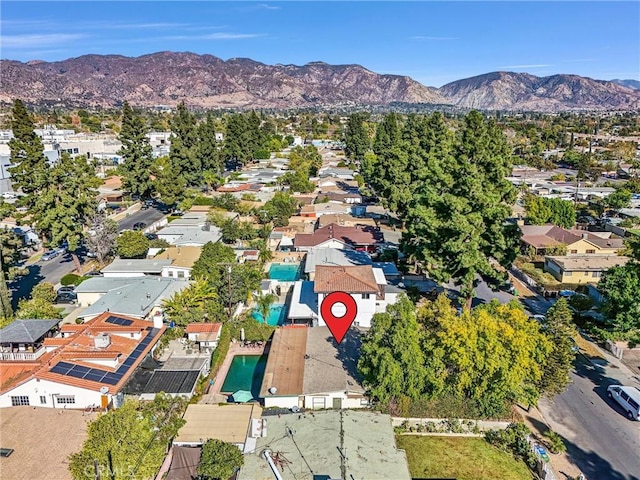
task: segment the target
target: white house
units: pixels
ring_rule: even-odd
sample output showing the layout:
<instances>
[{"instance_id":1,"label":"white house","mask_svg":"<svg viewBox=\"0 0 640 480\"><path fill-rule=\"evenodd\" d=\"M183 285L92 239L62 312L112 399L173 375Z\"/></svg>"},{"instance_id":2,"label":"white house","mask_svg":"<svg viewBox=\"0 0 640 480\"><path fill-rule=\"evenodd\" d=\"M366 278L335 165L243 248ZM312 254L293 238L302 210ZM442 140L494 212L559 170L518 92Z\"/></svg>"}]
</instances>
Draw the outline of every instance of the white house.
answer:
<instances>
[{"instance_id":1,"label":"white house","mask_svg":"<svg viewBox=\"0 0 640 480\"><path fill-rule=\"evenodd\" d=\"M276 329L271 343L260 393L260 397L264 399L265 407L320 409L331 408L341 409L362 408L370 404L364 393L357 370L358 353L360 349L360 333L352 329L338 346L327 327L313 328L301 326L288 326Z\"/></svg>"},{"instance_id":2,"label":"white house","mask_svg":"<svg viewBox=\"0 0 640 480\"><path fill-rule=\"evenodd\" d=\"M101 271L105 278L113 278L117 277L121 278L128 277L160 276L164 268L168 267L172 264L172 260L168 259L156 258L152 259L124 259L116 258L113 262L102 269Z\"/></svg>"},{"instance_id":3,"label":"white house","mask_svg":"<svg viewBox=\"0 0 640 480\"><path fill-rule=\"evenodd\" d=\"M201 351L213 351L218 345L222 328L222 323L191 323L186 326L185 332L189 340L198 344Z\"/></svg>"},{"instance_id":4,"label":"white house","mask_svg":"<svg viewBox=\"0 0 640 480\"><path fill-rule=\"evenodd\" d=\"M178 247L170 247L165 249L159 254L154 257L154 260L169 260L171 264L162 268L161 276L171 278L180 278L189 279L191 275L191 271L195 263L199 258L202 251L202 247L196 246L182 246Z\"/></svg>"},{"instance_id":5,"label":"white house","mask_svg":"<svg viewBox=\"0 0 640 480\"><path fill-rule=\"evenodd\" d=\"M39 331L35 340L28 343L33 355L30 360L1 358L0 363L0 376L3 380L0 390L0 407L17 406L36 406L52 408L86 408L90 406L105 408L110 405L119 406L122 400L120 392L137 367L155 346L164 330L161 322L154 324L134 318L107 313L82 325L69 324L62 326L58 332L55 327L60 321L53 321L54 325L45 332ZM17 326L0 329L0 343L24 342L29 340Z\"/></svg>"}]
</instances>

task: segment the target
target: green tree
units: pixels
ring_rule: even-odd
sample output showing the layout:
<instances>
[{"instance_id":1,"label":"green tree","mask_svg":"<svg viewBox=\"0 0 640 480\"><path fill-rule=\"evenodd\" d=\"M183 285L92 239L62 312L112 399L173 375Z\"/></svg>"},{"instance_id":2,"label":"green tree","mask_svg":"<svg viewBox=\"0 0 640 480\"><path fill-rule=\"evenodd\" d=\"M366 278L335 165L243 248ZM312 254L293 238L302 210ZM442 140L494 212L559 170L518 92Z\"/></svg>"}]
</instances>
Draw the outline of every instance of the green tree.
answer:
<instances>
[{"instance_id":1,"label":"green tree","mask_svg":"<svg viewBox=\"0 0 640 480\"><path fill-rule=\"evenodd\" d=\"M187 182L184 175L180 175L179 168L168 157L160 157L154 161L153 168L155 179L154 184L154 188L161 201L168 205L175 205L184 199Z\"/></svg>"},{"instance_id":2,"label":"green tree","mask_svg":"<svg viewBox=\"0 0 640 480\"><path fill-rule=\"evenodd\" d=\"M273 222L274 226L286 226L290 217L296 212L297 207L295 199L285 192L276 192L272 198L264 204L263 208L258 210L258 219L262 224Z\"/></svg>"},{"instance_id":3,"label":"green tree","mask_svg":"<svg viewBox=\"0 0 640 480\"><path fill-rule=\"evenodd\" d=\"M202 181L202 164L199 149L198 130L196 126L196 119L188 110L183 102L179 102L176 112L171 121L171 128L172 132L170 153L169 157L174 179L182 177L187 185L199 185Z\"/></svg>"},{"instance_id":4,"label":"green tree","mask_svg":"<svg viewBox=\"0 0 640 480\"><path fill-rule=\"evenodd\" d=\"M253 297L257 307L258 311L262 317L264 323L266 324L269 317L271 307L278 297L276 295L269 293L265 294L261 293L257 295L254 293Z\"/></svg>"},{"instance_id":5,"label":"green tree","mask_svg":"<svg viewBox=\"0 0 640 480\"><path fill-rule=\"evenodd\" d=\"M23 241L16 233L9 229L5 228L0 228L0 248L2 252L2 269L6 274L10 267L20 260L21 256L21 251L23 247Z\"/></svg>"},{"instance_id":6,"label":"green tree","mask_svg":"<svg viewBox=\"0 0 640 480\"><path fill-rule=\"evenodd\" d=\"M244 465L244 458L239 448L232 444L216 439L209 439L203 444L201 456L197 469L198 476L203 480L225 480L229 478Z\"/></svg>"},{"instance_id":7,"label":"green tree","mask_svg":"<svg viewBox=\"0 0 640 480\"><path fill-rule=\"evenodd\" d=\"M553 395L562 393L565 389L569 382L569 375L575 356L573 337L578 334L572 320L572 313L565 298L561 298L547 311L542 330L549 338L551 345L551 349L544 365L544 372L538 383L537 387L541 394Z\"/></svg>"},{"instance_id":8,"label":"green tree","mask_svg":"<svg viewBox=\"0 0 640 480\"><path fill-rule=\"evenodd\" d=\"M240 113L229 115L226 119L226 128L222 153L223 159L234 161L244 165L251 159L252 147L249 131L250 126L245 115Z\"/></svg>"},{"instance_id":9,"label":"green tree","mask_svg":"<svg viewBox=\"0 0 640 480\"><path fill-rule=\"evenodd\" d=\"M473 294L474 284L478 274L493 285L499 285L505 276L492 264L495 260L503 267L508 267L516 257L519 230L505 221L511 214L510 205L516 201L516 190L506 179L510 167L511 155L505 137L494 122L485 120L480 113L474 111L466 116L454 149L450 149L440 119L433 119L426 133L428 139L433 133L433 140L425 143L422 149L426 155L423 168L417 170L415 176L429 180L416 183L406 217L407 230L403 237L404 250L437 281L446 282L452 279L461 286L461 296L467 299L467 309Z\"/></svg>"},{"instance_id":10,"label":"green tree","mask_svg":"<svg viewBox=\"0 0 640 480\"><path fill-rule=\"evenodd\" d=\"M0 328L2 328L10 323L13 318L13 311L9 291L7 286L5 270L5 266L2 249L0 249Z\"/></svg>"},{"instance_id":11,"label":"green tree","mask_svg":"<svg viewBox=\"0 0 640 480\"><path fill-rule=\"evenodd\" d=\"M146 479L155 476L165 458L168 443L177 433L179 429L185 422L182 418L187 402L181 397L173 397L161 393L151 402L145 403L135 400L126 400L122 406L99 416L88 425L88 437L81 450L69 456L69 469L74 479L83 480L87 478L87 465L91 470L96 460L101 471L109 473L108 477L114 480Z\"/></svg>"},{"instance_id":12,"label":"green tree","mask_svg":"<svg viewBox=\"0 0 640 480\"><path fill-rule=\"evenodd\" d=\"M530 194L525 197L525 210L527 219L530 224L536 225L553 224L565 228L573 228L576 221L576 212L574 204L572 202L556 198L545 198Z\"/></svg>"},{"instance_id":13,"label":"green tree","mask_svg":"<svg viewBox=\"0 0 640 480\"><path fill-rule=\"evenodd\" d=\"M122 143L122 149L118 152L124 160L119 169L123 179L123 188L132 194L136 194L143 198L150 198L153 193L153 184L151 177L153 159L152 148L146 135L147 129L143 118L131 108L125 100L122 111L122 127L118 138Z\"/></svg>"},{"instance_id":14,"label":"green tree","mask_svg":"<svg viewBox=\"0 0 640 480\"><path fill-rule=\"evenodd\" d=\"M620 188L615 191L605 198L604 201L605 205L610 209L617 210L621 208L625 208L629 206L632 198L632 193L624 188Z\"/></svg>"},{"instance_id":15,"label":"green tree","mask_svg":"<svg viewBox=\"0 0 640 480\"><path fill-rule=\"evenodd\" d=\"M49 303L54 303L56 299L57 295L55 287L52 283L48 282L43 282L34 286L34 287L31 293L31 299L39 299Z\"/></svg>"},{"instance_id":16,"label":"green tree","mask_svg":"<svg viewBox=\"0 0 640 480\"><path fill-rule=\"evenodd\" d=\"M15 317L21 319L57 319L62 318L61 311L50 302L42 298L33 298L29 300L21 299L18 303L18 308L15 314Z\"/></svg>"},{"instance_id":17,"label":"green tree","mask_svg":"<svg viewBox=\"0 0 640 480\"><path fill-rule=\"evenodd\" d=\"M137 231L124 231L116 240L116 249L119 256L123 258L145 258L149 248L149 239L145 236L143 232Z\"/></svg>"},{"instance_id":18,"label":"green tree","mask_svg":"<svg viewBox=\"0 0 640 480\"><path fill-rule=\"evenodd\" d=\"M420 346L419 328L414 305L406 296L402 295L394 305L388 305L386 313L378 313L373 316L371 328L363 338L358 368L364 379L364 383L373 397L384 403L407 396L415 400L424 393L426 373L424 354Z\"/></svg>"},{"instance_id":19,"label":"green tree","mask_svg":"<svg viewBox=\"0 0 640 480\"><path fill-rule=\"evenodd\" d=\"M13 105L11 114L11 127L14 137L9 141L10 155L10 162L13 166L9 168L12 184L15 191L19 189L27 195L19 202L31 211L39 194L50 182L48 175L49 163L43 152L44 148L41 140L34 130L34 121L21 100L15 99Z\"/></svg>"},{"instance_id":20,"label":"green tree","mask_svg":"<svg viewBox=\"0 0 640 480\"><path fill-rule=\"evenodd\" d=\"M605 298L602 309L612 326L615 334L624 336L640 338L640 294L640 262L633 260L623 266L613 267L606 271L598 284L598 288Z\"/></svg>"},{"instance_id":21,"label":"green tree","mask_svg":"<svg viewBox=\"0 0 640 480\"><path fill-rule=\"evenodd\" d=\"M346 155L353 160L359 161L363 160L364 156L370 148L370 144L371 142L364 123L369 119L369 114L361 112L352 114L348 117L346 128L344 135L345 151Z\"/></svg>"},{"instance_id":22,"label":"green tree","mask_svg":"<svg viewBox=\"0 0 640 480\"><path fill-rule=\"evenodd\" d=\"M58 246L67 241L67 247L73 258L76 268L79 272L81 266L76 252L81 246L85 235L84 230L90 218L95 214L97 205L96 199L97 193L96 189L100 182L95 175L94 168L81 156L72 159L67 153L63 153L60 161L50 169L48 174L51 183L44 189L35 201L35 211L33 216L36 226L50 241L51 245Z\"/></svg>"},{"instance_id":23,"label":"green tree","mask_svg":"<svg viewBox=\"0 0 640 480\"><path fill-rule=\"evenodd\" d=\"M177 292L170 298L163 302L163 307L168 317L178 325L183 326L193 322L197 322L221 320L224 318L224 310L219 300L219 296L208 281L204 278L196 277L190 285L181 291Z\"/></svg>"},{"instance_id":24,"label":"green tree","mask_svg":"<svg viewBox=\"0 0 640 480\"><path fill-rule=\"evenodd\" d=\"M198 135L199 139L197 147L200 160L205 173L209 171L214 173L219 176L223 173L224 167L221 154L221 146L216 139L216 122L212 115L209 113L204 121L198 125Z\"/></svg>"}]
</instances>

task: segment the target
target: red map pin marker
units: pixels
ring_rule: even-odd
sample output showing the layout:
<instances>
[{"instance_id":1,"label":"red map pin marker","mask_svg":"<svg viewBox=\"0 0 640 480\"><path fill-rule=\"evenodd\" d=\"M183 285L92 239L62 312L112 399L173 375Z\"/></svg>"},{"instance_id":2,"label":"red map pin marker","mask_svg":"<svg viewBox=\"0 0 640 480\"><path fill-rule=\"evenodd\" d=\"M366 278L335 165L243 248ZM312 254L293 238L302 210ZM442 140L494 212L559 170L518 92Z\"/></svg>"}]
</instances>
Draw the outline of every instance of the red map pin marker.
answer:
<instances>
[{"instance_id":1,"label":"red map pin marker","mask_svg":"<svg viewBox=\"0 0 640 480\"><path fill-rule=\"evenodd\" d=\"M332 292L323 299L320 310L321 315L337 343L340 344L357 315L357 305L355 299L347 293L343 292ZM332 312L332 307L338 303L344 305L346 311L344 315L340 317L335 316Z\"/></svg>"}]
</instances>

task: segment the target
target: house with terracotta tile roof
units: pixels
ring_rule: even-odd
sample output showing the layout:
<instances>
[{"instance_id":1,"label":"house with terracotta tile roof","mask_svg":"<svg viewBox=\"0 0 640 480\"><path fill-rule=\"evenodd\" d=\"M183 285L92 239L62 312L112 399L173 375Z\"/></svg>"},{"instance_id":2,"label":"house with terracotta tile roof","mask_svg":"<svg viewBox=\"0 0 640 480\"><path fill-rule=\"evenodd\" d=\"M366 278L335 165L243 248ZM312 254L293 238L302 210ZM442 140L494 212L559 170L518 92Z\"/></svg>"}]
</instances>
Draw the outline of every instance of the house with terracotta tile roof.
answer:
<instances>
[{"instance_id":1,"label":"house with terracotta tile roof","mask_svg":"<svg viewBox=\"0 0 640 480\"><path fill-rule=\"evenodd\" d=\"M222 323L191 323L186 326L185 331L189 340L197 343L201 351L207 349L213 351L218 345L222 328Z\"/></svg>"},{"instance_id":2,"label":"house with terracotta tile roof","mask_svg":"<svg viewBox=\"0 0 640 480\"><path fill-rule=\"evenodd\" d=\"M614 236L609 232L591 232L584 230L569 230L553 225L522 225L520 228L522 233L521 242L524 251L533 249L536 254L545 254L560 247L566 247L567 255L615 255L624 248L624 240Z\"/></svg>"},{"instance_id":3,"label":"house with terracotta tile roof","mask_svg":"<svg viewBox=\"0 0 640 480\"><path fill-rule=\"evenodd\" d=\"M334 248L358 250L371 252L375 251L376 245L383 242L384 238L381 232L378 228L367 226L355 226L349 227L333 223L318 229L314 232L310 234L305 234L297 233L294 240L294 250L307 252L314 248Z\"/></svg>"},{"instance_id":4,"label":"house with terracotta tile roof","mask_svg":"<svg viewBox=\"0 0 640 480\"><path fill-rule=\"evenodd\" d=\"M382 269L367 265L334 266L330 265L316 265L314 281L298 281L294 283L287 317L292 324L306 324L316 326L327 326L320 310L324 298L332 292L344 292L350 294L355 300L357 307L357 314L353 323L354 327L370 328L373 314L384 312L388 305L396 302L398 295L404 291L393 285L388 284ZM345 306L338 303L332 310L334 314L339 317L345 314Z\"/></svg>"},{"instance_id":5,"label":"house with terracotta tile roof","mask_svg":"<svg viewBox=\"0 0 640 480\"><path fill-rule=\"evenodd\" d=\"M17 406L36 406L52 408L77 408L119 406L122 400L121 391L137 367L154 348L165 328L160 320L153 323L135 318L112 314L107 312L82 325L64 325L54 337L46 337L38 348L35 358L27 361L0 360L0 407ZM6 328L0 331L0 339L6 332Z\"/></svg>"}]
</instances>

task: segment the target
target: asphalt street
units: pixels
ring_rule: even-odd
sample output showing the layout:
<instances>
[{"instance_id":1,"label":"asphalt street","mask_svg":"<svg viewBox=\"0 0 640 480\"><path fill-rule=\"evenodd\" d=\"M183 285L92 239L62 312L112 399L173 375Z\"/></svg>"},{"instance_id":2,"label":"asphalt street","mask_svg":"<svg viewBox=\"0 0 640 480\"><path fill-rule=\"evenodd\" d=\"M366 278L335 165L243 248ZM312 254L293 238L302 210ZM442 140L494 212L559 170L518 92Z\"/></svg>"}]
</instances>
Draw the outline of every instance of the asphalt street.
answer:
<instances>
[{"instance_id":1,"label":"asphalt street","mask_svg":"<svg viewBox=\"0 0 640 480\"><path fill-rule=\"evenodd\" d=\"M29 272L28 275L20 277L16 281L9 284L12 297L12 304L15 310L20 299L29 297L34 286L41 282L49 282L55 285L58 284L63 276L73 271L75 267L72 258L70 254L66 254L47 261L40 260L33 264L25 265ZM149 225L162 218L167 214L156 208L143 209L118 222L120 231L131 229L136 222L143 222ZM84 262L86 257L80 256L80 261Z\"/></svg>"},{"instance_id":2,"label":"asphalt street","mask_svg":"<svg viewBox=\"0 0 640 480\"><path fill-rule=\"evenodd\" d=\"M622 409L612 400L608 399L606 390L608 385L622 383L638 387L638 383L621 373L620 368L615 365L604 362L602 366L594 366L580 354L576 360L575 371L570 374L572 382L566 391L550 400L542 399L538 406L552 430L561 435L565 441L568 455L589 480L640 480L640 422L629 420Z\"/></svg>"}]
</instances>

